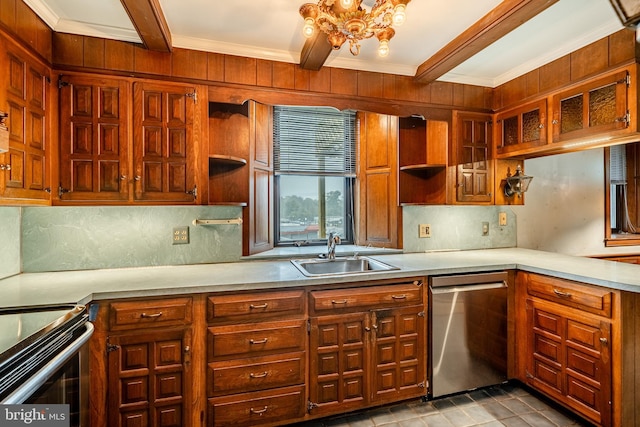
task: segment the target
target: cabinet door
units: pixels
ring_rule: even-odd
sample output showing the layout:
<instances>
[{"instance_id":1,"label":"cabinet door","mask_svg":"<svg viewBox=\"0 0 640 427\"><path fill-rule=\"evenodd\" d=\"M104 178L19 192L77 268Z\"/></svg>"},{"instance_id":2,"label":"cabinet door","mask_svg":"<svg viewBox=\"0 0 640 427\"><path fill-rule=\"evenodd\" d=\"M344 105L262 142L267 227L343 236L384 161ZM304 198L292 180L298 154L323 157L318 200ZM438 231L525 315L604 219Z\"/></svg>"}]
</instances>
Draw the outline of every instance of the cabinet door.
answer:
<instances>
[{"instance_id":1,"label":"cabinet door","mask_svg":"<svg viewBox=\"0 0 640 427\"><path fill-rule=\"evenodd\" d=\"M426 327L425 314L421 306L411 306L389 310L377 310L372 313L372 329L374 338L371 398L373 402L389 402L414 397L426 395Z\"/></svg>"},{"instance_id":2,"label":"cabinet door","mask_svg":"<svg viewBox=\"0 0 640 427\"><path fill-rule=\"evenodd\" d=\"M545 145L547 141L546 133L547 100L543 100L520 107L506 112L500 113L496 116L496 151L499 157L507 157L508 154L520 152Z\"/></svg>"},{"instance_id":3,"label":"cabinet door","mask_svg":"<svg viewBox=\"0 0 640 427\"><path fill-rule=\"evenodd\" d=\"M358 226L358 244L364 245L381 246L396 248L402 246L399 233L401 229L401 217L397 203L397 174L398 166L397 151L398 129L398 117L371 113L359 113L358 118L360 122L360 140L358 170L358 184L360 188L360 202Z\"/></svg>"},{"instance_id":4,"label":"cabinet door","mask_svg":"<svg viewBox=\"0 0 640 427\"><path fill-rule=\"evenodd\" d=\"M148 426L169 427L190 425L191 414L186 404L190 403L190 371L189 350L191 338L189 330L164 330L160 332L151 332L128 335L117 335L109 337L108 372L109 399L108 406L109 425L118 427L137 426Z\"/></svg>"},{"instance_id":5,"label":"cabinet door","mask_svg":"<svg viewBox=\"0 0 640 427\"><path fill-rule=\"evenodd\" d=\"M311 415L324 415L347 411L364 407L368 402L368 393L370 369L369 364L370 355L369 344L371 327L369 317L364 313L351 313L353 314L333 315L311 318L310 345L310 365L309 398L312 406Z\"/></svg>"},{"instance_id":6,"label":"cabinet door","mask_svg":"<svg viewBox=\"0 0 640 427\"><path fill-rule=\"evenodd\" d=\"M29 58L16 48L8 46L0 59L2 79L1 95L3 100L0 110L9 115L5 122L9 133L9 152L0 155L0 194L2 198L23 200L48 201L50 196L47 160L49 140L48 110L47 106L48 98L47 94L49 77L48 68Z\"/></svg>"},{"instance_id":7,"label":"cabinet door","mask_svg":"<svg viewBox=\"0 0 640 427\"><path fill-rule=\"evenodd\" d=\"M610 352L611 326L610 322L599 319L595 316L571 312L560 306L529 299L526 301L528 329L529 331L526 370L526 379L528 384L571 407L588 419L604 426L611 425L611 356Z\"/></svg>"},{"instance_id":8,"label":"cabinet door","mask_svg":"<svg viewBox=\"0 0 640 427\"><path fill-rule=\"evenodd\" d=\"M454 112L454 130L453 141L456 158L457 177L456 182L456 202L473 203L490 203L493 199L492 191L493 185L491 138L491 117L487 114L482 114L459 112Z\"/></svg>"},{"instance_id":9,"label":"cabinet door","mask_svg":"<svg viewBox=\"0 0 640 427\"><path fill-rule=\"evenodd\" d=\"M128 201L130 176L129 176L128 111L129 87L126 81L117 79L82 76L60 76L60 186L57 190L60 201Z\"/></svg>"},{"instance_id":10,"label":"cabinet door","mask_svg":"<svg viewBox=\"0 0 640 427\"><path fill-rule=\"evenodd\" d=\"M137 82L133 84L134 100L133 131L134 164L134 200L142 201L195 203L197 198L196 181L196 148L197 140L194 130L194 120L199 120L196 107L197 98L194 86Z\"/></svg>"},{"instance_id":11,"label":"cabinet door","mask_svg":"<svg viewBox=\"0 0 640 427\"><path fill-rule=\"evenodd\" d=\"M558 94L553 97L553 143L605 134L627 129L631 123L628 114L628 99L629 77L628 71L621 71L611 75L596 79L578 87Z\"/></svg>"},{"instance_id":12,"label":"cabinet door","mask_svg":"<svg viewBox=\"0 0 640 427\"><path fill-rule=\"evenodd\" d=\"M273 226L273 163L272 156L273 148L272 107L251 101L249 111L250 119L249 201L248 206L244 211L245 218L243 229L244 240L243 245L243 255L249 255L265 251L273 248L274 237Z\"/></svg>"}]
</instances>

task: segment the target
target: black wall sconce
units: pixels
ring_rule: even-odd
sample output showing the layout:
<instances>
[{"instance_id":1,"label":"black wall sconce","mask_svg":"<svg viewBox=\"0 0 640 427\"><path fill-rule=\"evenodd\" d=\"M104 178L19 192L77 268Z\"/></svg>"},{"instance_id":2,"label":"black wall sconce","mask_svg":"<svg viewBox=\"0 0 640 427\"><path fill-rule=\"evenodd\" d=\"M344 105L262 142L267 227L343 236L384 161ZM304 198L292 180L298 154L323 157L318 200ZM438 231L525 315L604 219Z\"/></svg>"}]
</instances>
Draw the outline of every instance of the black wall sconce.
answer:
<instances>
[{"instance_id":1,"label":"black wall sconce","mask_svg":"<svg viewBox=\"0 0 640 427\"><path fill-rule=\"evenodd\" d=\"M507 175L504 186L504 193L506 197L511 197L516 194L520 196L523 193L527 191L530 183L533 178L532 176L528 176L523 173L520 165L518 165L515 174L511 176L510 171Z\"/></svg>"}]
</instances>

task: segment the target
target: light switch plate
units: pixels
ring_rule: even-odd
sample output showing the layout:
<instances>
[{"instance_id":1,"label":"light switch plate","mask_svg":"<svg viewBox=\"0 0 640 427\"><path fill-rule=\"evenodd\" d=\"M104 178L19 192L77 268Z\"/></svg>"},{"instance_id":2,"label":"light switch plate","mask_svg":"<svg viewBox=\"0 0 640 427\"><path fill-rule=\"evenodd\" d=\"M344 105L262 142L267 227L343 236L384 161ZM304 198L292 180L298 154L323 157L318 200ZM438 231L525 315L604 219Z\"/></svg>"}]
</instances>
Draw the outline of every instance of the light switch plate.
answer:
<instances>
[{"instance_id":1,"label":"light switch plate","mask_svg":"<svg viewBox=\"0 0 640 427\"><path fill-rule=\"evenodd\" d=\"M431 236L431 229L430 224L419 224L419 238L430 238Z\"/></svg>"}]
</instances>

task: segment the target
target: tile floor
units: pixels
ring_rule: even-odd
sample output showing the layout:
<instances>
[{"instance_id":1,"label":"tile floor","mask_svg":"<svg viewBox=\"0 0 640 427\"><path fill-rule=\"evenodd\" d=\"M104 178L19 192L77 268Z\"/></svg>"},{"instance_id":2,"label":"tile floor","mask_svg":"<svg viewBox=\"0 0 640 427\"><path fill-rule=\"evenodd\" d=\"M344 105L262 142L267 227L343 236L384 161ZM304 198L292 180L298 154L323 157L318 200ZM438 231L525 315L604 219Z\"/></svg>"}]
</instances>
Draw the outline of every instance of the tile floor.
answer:
<instances>
[{"instance_id":1,"label":"tile floor","mask_svg":"<svg viewBox=\"0 0 640 427\"><path fill-rule=\"evenodd\" d=\"M530 393L516 384L508 384L476 390L466 393L425 402L417 400L342 416L334 417L297 424L296 427L371 427L375 426L396 427L467 427L472 426L495 427L505 426L512 427L558 427L575 426L586 427L590 425L551 403L545 399Z\"/></svg>"}]
</instances>

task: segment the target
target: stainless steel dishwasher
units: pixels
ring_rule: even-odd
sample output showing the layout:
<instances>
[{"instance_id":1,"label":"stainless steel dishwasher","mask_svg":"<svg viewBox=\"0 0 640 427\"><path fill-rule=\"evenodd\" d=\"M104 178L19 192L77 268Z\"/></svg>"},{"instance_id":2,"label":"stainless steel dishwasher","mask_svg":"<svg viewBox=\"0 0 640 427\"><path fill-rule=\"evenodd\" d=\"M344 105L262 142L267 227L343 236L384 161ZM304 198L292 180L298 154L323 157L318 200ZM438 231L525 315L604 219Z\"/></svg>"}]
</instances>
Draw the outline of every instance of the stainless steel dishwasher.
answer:
<instances>
[{"instance_id":1,"label":"stainless steel dishwasher","mask_svg":"<svg viewBox=\"0 0 640 427\"><path fill-rule=\"evenodd\" d=\"M507 272L491 272L462 275L440 276L431 277L429 281L429 292L431 337L430 366L430 397L437 397L501 383L507 380Z\"/></svg>"}]
</instances>

